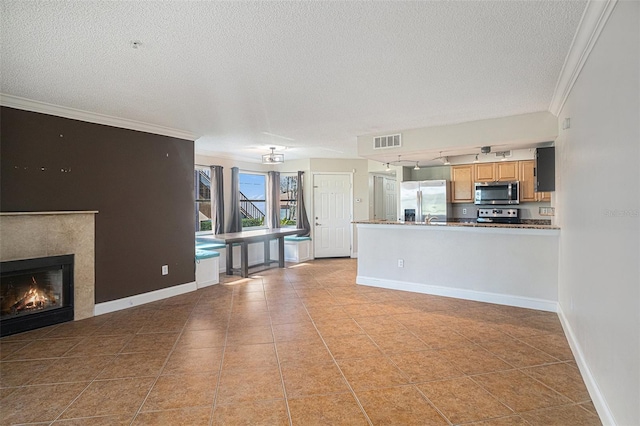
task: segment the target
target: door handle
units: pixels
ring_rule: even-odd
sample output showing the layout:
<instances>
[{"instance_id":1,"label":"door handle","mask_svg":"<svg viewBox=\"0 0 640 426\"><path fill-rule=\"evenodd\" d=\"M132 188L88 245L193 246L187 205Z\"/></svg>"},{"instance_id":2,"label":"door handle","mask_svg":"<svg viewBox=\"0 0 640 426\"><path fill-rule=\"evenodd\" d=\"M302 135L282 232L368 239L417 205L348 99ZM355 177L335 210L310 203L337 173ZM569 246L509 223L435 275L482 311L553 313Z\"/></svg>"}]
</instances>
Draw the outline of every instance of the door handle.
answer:
<instances>
[{"instance_id":1,"label":"door handle","mask_svg":"<svg viewBox=\"0 0 640 426\"><path fill-rule=\"evenodd\" d=\"M316 226L320 226L322 225L316 222L315 225Z\"/></svg>"}]
</instances>

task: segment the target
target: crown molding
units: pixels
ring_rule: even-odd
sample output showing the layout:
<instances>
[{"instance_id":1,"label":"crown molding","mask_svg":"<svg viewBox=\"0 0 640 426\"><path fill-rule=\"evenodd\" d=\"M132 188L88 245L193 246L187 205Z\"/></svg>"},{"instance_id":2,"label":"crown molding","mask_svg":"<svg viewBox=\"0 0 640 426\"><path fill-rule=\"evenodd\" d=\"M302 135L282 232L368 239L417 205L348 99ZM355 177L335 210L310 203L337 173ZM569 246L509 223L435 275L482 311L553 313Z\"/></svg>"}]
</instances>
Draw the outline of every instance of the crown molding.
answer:
<instances>
[{"instance_id":1,"label":"crown molding","mask_svg":"<svg viewBox=\"0 0 640 426\"><path fill-rule=\"evenodd\" d=\"M549 112L556 116L559 115L569 94L589 55L616 4L618 0L590 0L586 7L568 53L559 77L556 86L549 108Z\"/></svg>"},{"instance_id":2,"label":"crown molding","mask_svg":"<svg viewBox=\"0 0 640 426\"><path fill-rule=\"evenodd\" d=\"M196 139L195 135L189 132L123 118L117 117L65 107L28 99L6 94L0 94L0 105L17 109L40 113L99 124L115 127L122 128L183 139L192 141Z\"/></svg>"}]
</instances>

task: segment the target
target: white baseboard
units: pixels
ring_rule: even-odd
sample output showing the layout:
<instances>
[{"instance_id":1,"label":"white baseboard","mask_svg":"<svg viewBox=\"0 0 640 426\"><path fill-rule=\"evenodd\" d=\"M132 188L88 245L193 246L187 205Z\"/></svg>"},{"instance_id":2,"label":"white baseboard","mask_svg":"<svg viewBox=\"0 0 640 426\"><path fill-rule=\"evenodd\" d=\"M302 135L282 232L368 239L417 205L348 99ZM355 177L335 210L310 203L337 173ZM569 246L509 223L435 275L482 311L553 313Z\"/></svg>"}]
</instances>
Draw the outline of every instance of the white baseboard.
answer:
<instances>
[{"instance_id":1,"label":"white baseboard","mask_svg":"<svg viewBox=\"0 0 640 426\"><path fill-rule=\"evenodd\" d=\"M212 279L212 280L205 281L197 284L198 288L198 289L206 287L213 285L219 284L219 280Z\"/></svg>"},{"instance_id":2,"label":"white baseboard","mask_svg":"<svg viewBox=\"0 0 640 426\"><path fill-rule=\"evenodd\" d=\"M598 385L589 368L583 353L570 324L564 313L559 303L558 306L558 315L569 344L586 386L592 401L603 425L616 425L613 414L609 408L605 398L601 392Z\"/></svg>"},{"instance_id":3,"label":"white baseboard","mask_svg":"<svg viewBox=\"0 0 640 426\"><path fill-rule=\"evenodd\" d=\"M357 276L356 283L370 286L428 294L484 302L526 308L552 312L557 312L558 305L556 301L503 294L476 291L472 290L407 282L374 278L361 276Z\"/></svg>"},{"instance_id":4,"label":"white baseboard","mask_svg":"<svg viewBox=\"0 0 640 426\"><path fill-rule=\"evenodd\" d=\"M197 290L196 281L137 295L102 303L96 304L94 310L94 315L96 316L125 309L164 299L186 293Z\"/></svg>"}]
</instances>

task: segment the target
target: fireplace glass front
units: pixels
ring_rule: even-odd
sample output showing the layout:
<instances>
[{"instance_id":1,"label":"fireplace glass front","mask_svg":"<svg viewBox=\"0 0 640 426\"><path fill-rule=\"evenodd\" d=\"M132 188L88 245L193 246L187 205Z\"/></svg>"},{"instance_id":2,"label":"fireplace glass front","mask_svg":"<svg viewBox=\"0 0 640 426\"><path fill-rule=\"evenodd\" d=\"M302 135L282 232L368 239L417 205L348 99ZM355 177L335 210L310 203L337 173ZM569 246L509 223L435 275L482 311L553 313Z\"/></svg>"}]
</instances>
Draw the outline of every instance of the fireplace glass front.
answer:
<instances>
[{"instance_id":1,"label":"fireplace glass front","mask_svg":"<svg viewBox=\"0 0 640 426\"><path fill-rule=\"evenodd\" d=\"M1 275L0 282L0 334L4 336L63 322L73 320L73 255L65 255L40 258L3 262L0 266Z\"/></svg>"}]
</instances>

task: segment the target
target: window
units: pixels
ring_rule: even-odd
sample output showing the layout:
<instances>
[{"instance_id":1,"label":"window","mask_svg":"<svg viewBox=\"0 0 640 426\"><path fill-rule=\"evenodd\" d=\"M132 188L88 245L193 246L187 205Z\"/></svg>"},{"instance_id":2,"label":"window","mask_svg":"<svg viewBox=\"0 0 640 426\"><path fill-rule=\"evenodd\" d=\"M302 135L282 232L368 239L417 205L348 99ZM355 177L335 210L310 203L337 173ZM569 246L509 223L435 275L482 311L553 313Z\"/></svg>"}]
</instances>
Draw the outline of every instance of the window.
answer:
<instances>
[{"instance_id":1,"label":"window","mask_svg":"<svg viewBox=\"0 0 640 426\"><path fill-rule=\"evenodd\" d=\"M280 175L280 225L284 227L287 226L296 226L296 214L297 182L297 175Z\"/></svg>"},{"instance_id":2,"label":"window","mask_svg":"<svg viewBox=\"0 0 640 426\"><path fill-rule=\"evenodd\" d=\"M211 174L209 168L200 167L196 167L194 171L195 195L195 213L196 217L195 226L195 231L208 231L212 230L212 213L211 190Z\"/></svg>"},{"instance_id":3,"label":"window","mask_svg":"<svg viewBox=\"0 0 640 426\"><path fill-rule=\"evenodd\" d=\"M261 227L265 226L266 199L266 175L264 174L239 172L240 200L240 210L242 218L242 224L243 228L257 227Z\"/></svg>"}]
</instances>

